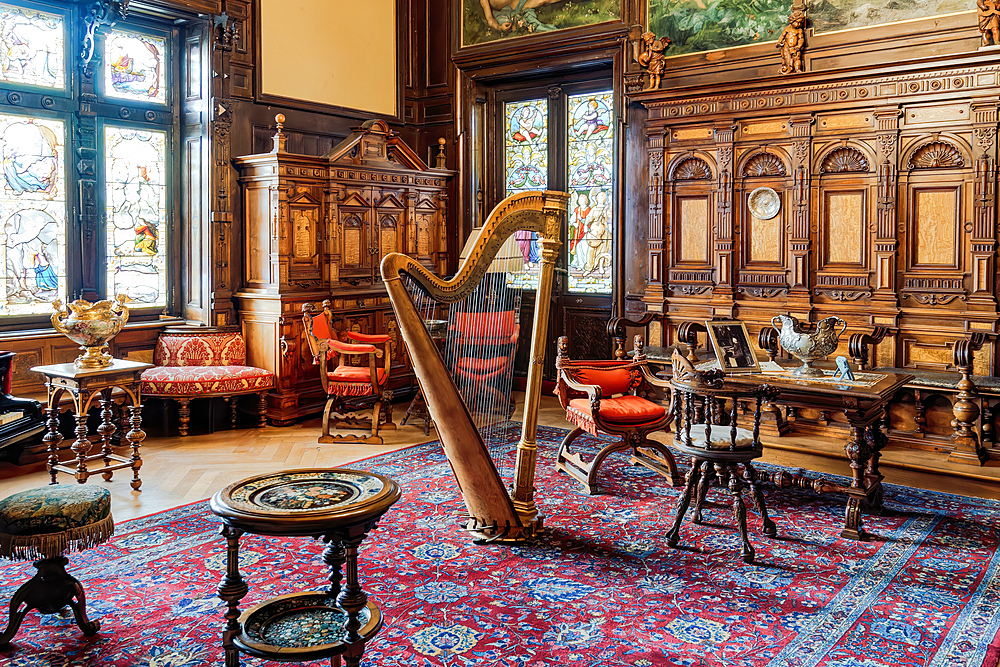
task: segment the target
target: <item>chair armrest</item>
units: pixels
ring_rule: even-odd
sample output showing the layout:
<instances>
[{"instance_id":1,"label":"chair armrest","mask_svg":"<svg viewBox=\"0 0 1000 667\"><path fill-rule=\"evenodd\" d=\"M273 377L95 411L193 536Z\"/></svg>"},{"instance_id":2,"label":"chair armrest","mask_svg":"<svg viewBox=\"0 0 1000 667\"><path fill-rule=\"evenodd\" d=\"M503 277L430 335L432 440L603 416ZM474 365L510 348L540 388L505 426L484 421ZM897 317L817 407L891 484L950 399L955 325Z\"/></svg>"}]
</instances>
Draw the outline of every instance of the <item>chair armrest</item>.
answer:
<instances>
[{"instance_id":1,"label":"chair armrest","mask_svg":"<svg viewBox=\"0 0 1000 667\"><path fill-rule=\"evenodd\" d=\"M874 329L871 334L855 333L850 336L848 349L853 361L858 365L859 370L869 370L868 347L878 345L885 337L889 331L888 327L879 326Z\"/></svg>"},{"instance_id":2,"label":"chair armrest","mask_svg":"<svg viewBox=\"0 0 1000 667\"><path fill-rule=\"evenodd\" d=\"M331 353L348 354L354 355L359 354L373 354L377 357L382 358L383 352L372 344L358 343L347 343L334 339L327 339L327 344Z\"/></svg>"},{"instance_id":3,"label":"chair armrest","mask_svg":"<svg viewBox=\"0 0 1000 667\"><path fill-rule=\"evenodd\" d=\"M639 368L645 382L653 386L665 389L670 390L672 385L670 381L659 378L650 372L649 368L643 363Z\"/></svg>"},{"instance_id":4,"label":"chair armrest","mask_svg":"<svg viewBox=\"0 0 1000 667\"><path fill-rule=\"evenodd\" d=\"M379 344L384 343L390 340L390 336L386 334L367 334L349 331L346 331L342 334L352 341L359 343Z\"/></svg>"},{"instance_id":5,"label":"chair armrest","mask_svg":"<svg viewBox=\"0 0 1000 667\"><path fill-rule=\"evenodd\" d=\"M600 401L602 397L602 390L600 386L580 383L574 380L562 369L560 369L555 390L556 395L558 396L561 404L564 409L568 406L567 389L569 389L586 394L590 400L593 414L596 415L599 410Z\"/></svg>"}]
</instances>

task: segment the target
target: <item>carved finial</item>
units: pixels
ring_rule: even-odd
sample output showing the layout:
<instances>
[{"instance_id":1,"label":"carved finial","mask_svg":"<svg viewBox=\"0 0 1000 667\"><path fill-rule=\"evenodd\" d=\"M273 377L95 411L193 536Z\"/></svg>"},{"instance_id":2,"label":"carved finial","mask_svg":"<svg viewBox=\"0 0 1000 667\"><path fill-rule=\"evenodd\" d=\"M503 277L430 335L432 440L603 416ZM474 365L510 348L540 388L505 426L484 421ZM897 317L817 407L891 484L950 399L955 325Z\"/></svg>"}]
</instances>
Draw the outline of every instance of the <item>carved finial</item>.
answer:
<instances>
[{"instance_id":1,"label":"carved finial","mask_svg":"<svg viewBox=\"0 0 1000 667\"><path fill-rule=\"evenodd\" d=\"M276 133L273 137L274 145L272 152L285 152L286 138L282 131L285 118L283 114L280 113L275 116L275 120L277 124Z\"/></svg>"},{"instance_id":2,"label":"carved finial","mask_svg":"<svg viewBox=\"0 0 1000 667\"><path fill-rule=\"evenodd\" d=\"M436 157L436 169L446 169L446 161L447 157L445 151L446 139L443 137L439 137L438 142L439 148Z\"/></svg>"}]
</instances>

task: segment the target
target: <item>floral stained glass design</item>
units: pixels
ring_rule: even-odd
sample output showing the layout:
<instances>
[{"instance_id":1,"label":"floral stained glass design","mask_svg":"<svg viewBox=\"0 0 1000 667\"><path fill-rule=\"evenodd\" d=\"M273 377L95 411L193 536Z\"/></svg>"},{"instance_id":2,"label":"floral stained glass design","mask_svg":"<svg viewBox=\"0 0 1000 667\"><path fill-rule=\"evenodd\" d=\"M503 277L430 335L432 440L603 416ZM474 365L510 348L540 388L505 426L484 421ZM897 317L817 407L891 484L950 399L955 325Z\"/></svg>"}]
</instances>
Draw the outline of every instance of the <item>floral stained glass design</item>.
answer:
<instances>
[{"instance_id":1,"label":"floral stained glass design","mask_svg":"<svg viewBox=\"0 0 1000 667\"><path fill-rule=\"evenodd\" d=\"M0 3L0 81L59 89L64 89L66 84L65 73L64 21L61 16L7 5Z\"/></svg>"},{"instance_id":2,"label":"floral stained glass design","mask_svg":"<svg viewBox=\"0 0 1000 667\"><path fill-rule=\"evenodd\" d=\"M509 195L519 192L546 189L548 181L548 144L547 99L539 99L505 104L505 152L505 194ZM508 283L512 286L533 289L537 288L540 253L537 236L534 232L519 231L514 234L524 261L524 270L520 273L508 273Z\"/></svg>"},{"instance_id":3,"label":"floral stained glass design","mask_svg":"<svg viewBox=\"0 0 1000 667\"><path fill-rule=\"evenodd\" d=\"M105 132L107 247L107 296L124 294L131 306L166 306L166 264L165 260L166 236L165 132L140 130L107 126Z\"/></svg>"},{"instance_id":4,"label":"floral stained glass design","mask_svg":"<svg viewBox=\"0 0 1000 667\"><path fill-rule=\"evenodd\" d=\"M570 198L569 224L566 249L568 253L568 289L575 292L608 293L612 292L612 249L615 224L612 200L614 159L614 129L611 92L568 96L568 178Z\"/></svg>"},{"instance_id":5,"label":"floral stained glass design","mask_svg":"<svg viewBox=\"0 0 1000 667\"><path fill-rule=\"evenodd\" d=\"M166 103L166 77L164 61L165 49L165 40L143 34L112 30L107 35L105 40L104 67L104 93L109 97L147 102Z\"/></svg>"},{"instance_id":6,"label":"floral stained glass design","mask_svg":"<svg viewBox=\"0 0 1000 667\"><path fill-rule=\"evenodd\" d=\"M3 268L3 278L0 282L0 316L52 313L51 302L57 298L65 301L65 248L66 202L64 159L65 129L62 121L0 114L0 160L2 164L2 190L0 194L0 264Z\"/></svg>"}]
</instances>

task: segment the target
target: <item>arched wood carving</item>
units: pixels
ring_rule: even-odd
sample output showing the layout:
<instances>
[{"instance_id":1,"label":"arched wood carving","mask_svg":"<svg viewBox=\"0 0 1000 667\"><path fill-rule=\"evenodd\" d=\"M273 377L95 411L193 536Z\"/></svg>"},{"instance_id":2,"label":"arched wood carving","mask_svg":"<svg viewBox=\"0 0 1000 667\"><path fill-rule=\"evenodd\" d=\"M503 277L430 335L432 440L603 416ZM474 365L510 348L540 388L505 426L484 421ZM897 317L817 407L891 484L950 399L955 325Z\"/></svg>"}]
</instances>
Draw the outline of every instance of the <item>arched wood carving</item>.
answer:
<instances>
[{"instance_id":1,"label":"arched wood carving","mask_svg":"<svg viewBox=\"0 0 1000 667\"><path fill-rule=\"evenodd\" d=\"M868 172L870 168L868 160L864 154L856 148L845 146L834 150L827 155L821 163L820 172L826 173Z\"/></svg>"},{"instance_id":2,"label":"arched wood carving","mask_svg":"<svg viewBox=\"0 0 1000 667\"><path fill-rule=\"evenodd\" d=\"M745 164L743 168L743 177L770 176L784 176L787 174L784 163L775 155L768 153L760 153L750 158Z\"/></svg>"},{"instance_id":3,"label":"arched wood carving","mask_svg":"<svg viewBox=\"0 0 1000 667\"><path fill-rule=\"evenodd\" d=\"M964 158L960 150L948 142L935 140L921 146L912 153L907 166L908 169L957 168L965 166Z\"/></svg>"},{"instance_id":4,"label":"arched wood carving","mask_svg":"<svg viewBox=\"0 0 1000 667\"><path fill-rule=\"evenodd\" d=\"M673 180L712 180L712 173L710 167L704 160L696 157L692 157L684 160L674 169Z\"/></svg>"}]
</instances>

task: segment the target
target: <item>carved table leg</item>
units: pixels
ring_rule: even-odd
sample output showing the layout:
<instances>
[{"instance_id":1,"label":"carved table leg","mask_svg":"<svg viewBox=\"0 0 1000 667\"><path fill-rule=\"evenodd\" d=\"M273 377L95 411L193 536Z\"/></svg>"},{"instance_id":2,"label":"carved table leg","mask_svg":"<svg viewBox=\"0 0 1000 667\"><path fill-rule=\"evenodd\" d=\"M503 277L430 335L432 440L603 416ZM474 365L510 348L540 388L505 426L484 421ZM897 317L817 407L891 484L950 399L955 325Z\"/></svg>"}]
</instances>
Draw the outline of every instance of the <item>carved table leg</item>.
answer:
<instances>
[{"instance_id":1,"label":"carved table leg","mask_svg":"<svg viewBox=\"0 0 1000 667\"><path fill-rule=\"evenodd\" d=\"M914 406L915 410L914 420L915 426L913 433L917 434L921 434L921 438L925 432L924 426L926 422L925 411L926 409L923 400L922 394L918 389L914 393L915 402Z\"/></svg>"},{"instance_id":2,"label":"carved table leg","mask_svg":"<svg viewBox=\"0 0 1000 667\"><path fill-rule=\"evenodd\" d=\"M692 458L690 470L689 470L683 495L678 503L672 528L667 532L666 539L668 546L675 548L679 541L679 530L684 517L701 476L701 468L703 465L708 466L708 463Z\"/></svg>"},{"instance_id":3,"label":"carved table leg","mask_svg":"<svg viewBox=\"0 0 1000 667\"><path fill-rule=\"evenodd\" d=\"M87 396L84 392L75 396L75 416L76 426L75 431L76 439L71 446L71 450L75 453L77 457L75 477L78 483L82 484L86 482L89 476L86 463L86 459L92 447L92 443L89 439L87 423L88 415L83 406L87 403Z\"/></svg>"},{"instance_id":4,"label":"carved table leg","mask_svg":"<svg viewBox=\"0 0 1000 667\"><path fill-rule=\"evenodd\" d=\"M692 521L695 525L700 525L703 520L702 511L707 498L707 494L712 482L715 478L714 468L710 466L706 466L705 472L702 476L697 488L697 493Z\"/></svg>"},{"instance_id":5,"label":"carved table leg","mask_svg":"<svg viewBox=\"0 0 1000 667\"><path fill-rule=\"evenodd\" d=\"M867 451L866 425L851 421L851 432L849 440L845 445L845 451L849 459L852 470L852 479L850 487L847 491L848 497L847 507L845 513L845 527L841 534L844 538L863 540L868 537L863 528L861 512L861 504L867 497L864 476L866 471L869 455Z\"/></svg>"},{"instance_id":6,"label":"carved table leg","mask_svg":"<svg viewBox=\"0 0 1000 667\"><path fill-rule=\"evenodd\" d=\"M727 487L733 498L733 511L740 533L742 544L742 558L745 563L752 564L755 556L755 552L749 540L745 504L742 498L742 484L738 472L733 464L715 464L719 467L725 466L729 471Z\"/></svg>"},{"instance_id":7,"label":"carved table leg","mask_svg":"<svg viewBox=\"0 0 1000 667\"><path fill-rule=\"evenodd\" d=\"M132 454L130 458L130 465L133 471L133 479L129 482L132 489L137 491L141 488L140 470L142 463L141 457L139 452L140 446L146 436L145 432L141 428L141 413L142 407L140 403L139 405L132 405L128 407L130 430L126 433L125 437L132 449Z\"/></svg>"},{"instance_id":8,"label":"carved table leg","mask_svg":"<svg viewBox=\"0 0 1000 667\"><path fill-rule=\"evenodd\" d=\"M338 541L329 540L323 554L323 560L329 566L331 571L329 579L331 583L329 590L331 596L339 596L341 591L342 573L341 569L346 560L346 551L343 545Z\"/></svg>"},{"instance_id":9,"label":"carved table leg","mask_svg":"<svg viewBox=\"0 0 1000 667\"><path fill-rule=\"evenodd\" d=\"M178 398L176 400L179 406L179 433L182 438L188 435L188 427L190 420L190 407L189 409L190 398Z\"/></svg>"},{"instance_id":10,"label":"carved table leg","mask_svg":"<svg viewBox=\"0 0 1000 667\"><path fill-rule=\"evenodd\" d=\"M239 538L244 532L237 528L223 525L219 533L226 538L227 545L226 572L217 590L219 597L228 605L225 614L226 625L223 634L223 644L225 652L225 667L239 667L239 651L232 640L242 631L239 621L239 602L248 593L248 586L239 571Z\"/></svg>"},{"instance_id":11,"label":"carved table leg","mask_svg":"<svg viewBox=\"0 0 1000 667\"><path fill-rule=\"evenodd\" d=\"M347 613L348 617L345 627L346 633L345 641L353 643L362 639L359 631L362 626L361 622L360 613L367 605L367 597L359 582L357 558L358 547L364 538L364 535L343 541L345 554L346 586L339 594L337 600L339 606Z\"/></svg>"},{"instance_id":12,"label":"carved table leg","mask_svg":"<svg viewBox=\"0 0 1000 667\"><path fill-rule=\"evenodd\" d=\"M58 402L63 392L57 391L50 394L49 403L49 407L45 410L47 418L46 424L47 430L43 440L47 447L48 456L47 463L48 471L51 479L50 484L57 484L57 470L53 467L59 464L58 449L64 438L59 431L59 413Z\"/></svg>"},{"instance_id":13,"label":"carved table leg","mask_svg":"<svg viewBox=\"0 0 1000 667\"><path fill-rule=\"evenodd\" d=\"M108 467L112 464L111 454L113 454L112 441L112 437L117 429L113 420L112 402L111 397L112 388L110 387L101 391L100 408L101 423L97 429L97 433L101 437L104 466ZM102 473L102 476L105 481L111 481L114 472L109 470Z\"/></svg>"}]
</instances>

